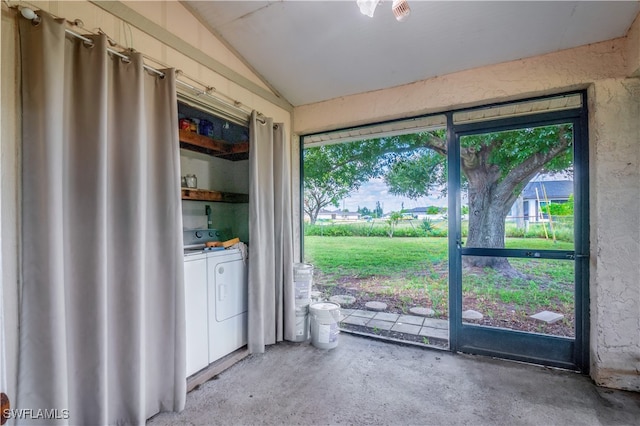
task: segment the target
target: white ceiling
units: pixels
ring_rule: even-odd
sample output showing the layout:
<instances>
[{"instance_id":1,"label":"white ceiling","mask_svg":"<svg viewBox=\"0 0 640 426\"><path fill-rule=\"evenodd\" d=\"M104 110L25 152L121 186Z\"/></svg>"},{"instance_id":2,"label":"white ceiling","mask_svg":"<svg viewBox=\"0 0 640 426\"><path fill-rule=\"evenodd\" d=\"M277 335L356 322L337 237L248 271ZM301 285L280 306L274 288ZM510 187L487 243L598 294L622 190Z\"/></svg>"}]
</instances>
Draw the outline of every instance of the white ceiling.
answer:
<instances>
[{"instance_id":1,"label":"white ceiling","mask_svg":"<svg viewBox=\"0 0 640 426\"><path fill-rule=\"evenodd\" d=\"M228 43L269 84L295 106L404 84L444 74L537 55L624 36L640 9L639 1L426 1L408 0L412 15L404 22L397 22L391 11L392 0L383 1L378 7L373 18L361 15L355 1L189 1L185 4L204 22Z\"/></svg>"}]
</instances>

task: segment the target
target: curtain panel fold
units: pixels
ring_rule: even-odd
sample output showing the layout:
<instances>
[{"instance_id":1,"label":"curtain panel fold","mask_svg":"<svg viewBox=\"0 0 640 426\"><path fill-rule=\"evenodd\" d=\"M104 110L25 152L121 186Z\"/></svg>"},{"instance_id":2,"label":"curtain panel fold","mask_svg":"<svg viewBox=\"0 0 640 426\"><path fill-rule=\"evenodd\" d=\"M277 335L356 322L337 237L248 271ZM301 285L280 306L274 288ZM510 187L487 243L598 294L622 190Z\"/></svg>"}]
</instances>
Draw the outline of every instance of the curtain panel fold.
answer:
<instances>
[{"instance_id":1,"label":"curtain panel fold","mask_svg":"<svg viewBox=\"0 0 640 426\"><path fill-rule=\"evenodd\" d=\"M92 36L93 46L65 34L64 22L39 11L40 24L19 18L23 106L22 169L22 297L20 311L20 358L17 409L57 409L58 418L46 420L46 424L144 424L146 419L159 411L182 411L186 398L184 297L177 101L174 70L164 70L164 79L144 71L141 54L131 53L129 62L108 54L106 36Z\"/></svg>"},{"instance_id":2,"label":"curtain panel fold","mask_svg":"<svg viewBox=\"0 0 640 426\"><path fill-rule=\"evenodd\" d=\"M295 298L293 286L293 244L291 182L291 158L283 125L279 123L274 124L271 118L260 118L254 110L250 122L250 146L249 165L250 169L249 230L250 238L248 288L248 348L251 353L263 353L266 346L284 340L295 340Z\"/></svg>"}]
</instances>

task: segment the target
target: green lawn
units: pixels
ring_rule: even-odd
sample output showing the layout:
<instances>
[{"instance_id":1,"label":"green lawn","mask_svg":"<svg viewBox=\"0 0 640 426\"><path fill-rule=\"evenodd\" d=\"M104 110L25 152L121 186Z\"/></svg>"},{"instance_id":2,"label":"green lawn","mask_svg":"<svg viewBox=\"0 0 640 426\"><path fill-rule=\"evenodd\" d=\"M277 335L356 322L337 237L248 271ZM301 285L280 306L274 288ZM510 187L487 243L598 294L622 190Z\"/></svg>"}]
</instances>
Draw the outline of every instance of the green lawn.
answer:
<instances>
[{"instance_id":1,"label":"green lawn","mask_svg":"<svg viewBox=\"0 0 640 426\"><path fill-rule=\"evenodd\" d=\"M304 244L305 261L312 264L326 275L337 276L355 275L362 276L422 273L433 265L445 266L448 262L448 238L374 237L334 237L306 236ZM570 243L562 242L553 243L551 240L526 238L509 238L506 244L507 248L524 248L536 250L549 249L571 250L574 246ZM513 259L512 263L516 267L528 269L527 273L536 273L536 269L528 267L532 262L527 259ZM564 262L562 266L567 266L572 270L572 262Z\"/></svg>"},{"instance_id":2,"label":"green lawn","mask_svg":"<svg viewBox=\"0 0 640 426\"><path fill-rule=\"evenodd\" d=\"M304 245L305 261L314 265L319 270L328 275L356 275L360 276L381 275L390 275L423 270L426 264L447 262L447 240L443 238L399 238L377 237L330 237L306 236Z\"/></svg>"},{"instance_id":3,"label":"green lawn","mask_svg":"<svg viewBox=\"0 0 640 426\"><path fill-rule=\"evenodd\" d=\"M382 296L396 300L401 305L403 311L410 306L425 305L432 307L442 317L446 317L448 308L448 238L376 237L338 237L306 236L304 245L305 261L314 265L318 281L325 289L356 288L362 296L374 298ZM522 318L542 310L552 310L566 314L566 329L558 333L565 335L572 331L574 263L570 261L542 259L520 259L512 258L508 260L519 276L506 276L492 269L464 269L463 274L463 309L480 309L486 315L499 321L516 315ZM559 242L538 238L507 238L506 248L525 248L534 250L553 249L572 250L573 244L565 242Z\"/></svg>"}]
</instances>

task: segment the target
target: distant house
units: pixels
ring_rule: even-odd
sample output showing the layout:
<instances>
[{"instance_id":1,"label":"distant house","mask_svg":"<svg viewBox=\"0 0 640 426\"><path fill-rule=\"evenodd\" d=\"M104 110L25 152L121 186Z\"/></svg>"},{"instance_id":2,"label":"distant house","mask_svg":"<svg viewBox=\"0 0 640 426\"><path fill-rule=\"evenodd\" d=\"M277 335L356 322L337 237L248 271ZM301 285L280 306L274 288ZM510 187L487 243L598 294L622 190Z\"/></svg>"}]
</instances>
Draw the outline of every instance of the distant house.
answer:
<instances>
[{"instance_id":1,"label":"distant house","mask_svg":"<svg viewBox=\"0 0 640 426\"><path fill-rule=\"evenodd\" d=\"M446 209L440 207L440 213L428 213L429 209L428 207L417 207L410 209L406 210L406 212L411 214L415 219L422 220L427 219L435 220L439 220L445 218L445 213Z\"/></svg>"},{"instance_id":2,"label":"distant house","mask_svg":"<svg viewBox=\"0 0 640 426\"><path fill-rule=\"evenodd\" d=\"M522 192L521 198L516 201L510 213L511 218L528 220L530 222L548 221L548 216L544 207L546 202L553 203L563 203L568 201L573 192L573 181L569 180L545 180L529 182Z\"/></svg>"},{"instance_id":3,"label":"distant house","mask_svg":"<svg viewBox=\"0 0 640 426\"><path fill-rule=\"evenodd\" d=\"M325 210L321 210L318 214L317 219L322 220L341 220L356 221L360 219L360 213L356 212L351 212L338 210L332 211Z\"/></svg>"},{"instance_id":4,"label":"distant house","mask_svg":"<svg viewBox=\"0 0 640 426\"><path fill-rule=\"evenodd\" d=\"M417 219L422 220L427 218L427 207L418 207L407 210L407 212L412 214L413 217Z\"/></svg>"}]
</instances>

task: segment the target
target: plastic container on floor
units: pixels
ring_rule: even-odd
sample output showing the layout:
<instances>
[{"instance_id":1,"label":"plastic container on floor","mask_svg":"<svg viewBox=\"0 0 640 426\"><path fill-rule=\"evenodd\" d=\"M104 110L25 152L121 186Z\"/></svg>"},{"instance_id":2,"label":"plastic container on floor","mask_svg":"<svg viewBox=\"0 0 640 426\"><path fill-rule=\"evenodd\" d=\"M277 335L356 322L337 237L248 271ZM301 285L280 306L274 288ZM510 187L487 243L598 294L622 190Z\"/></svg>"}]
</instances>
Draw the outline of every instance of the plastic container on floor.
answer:
<instances>
[{"instance_id":1,"label":"plastic container on floor","mask_svg":"<svg viewBox=\"0 0 640 426\"><path fill-rule=\"evenodd\" d=\"M339 329L338 324L340 320L340 307L338 304L329 302L312 303L309 307L310 320L311 340L313 346L322 349L334 349L338 344Z\"/></svg>"},{"instance_id":2,"label":"plastic container on floor","mask_svg":"<svg viewBox=\"0 0 640 426\"><path fill-rule=\"evenodd\" d=\"M295 300L310 300L313 277L313 266L305 263L293 263L293 271L295 295ZM300 303L296 302L297 305L302 305L305 303Z\"/></svg>"},{"instance_id":3,"label":"plastic container on floor","mask_svg":"<svg viewBox=\"0 0 640 426\"><path fill-rule=\"evenodd\" d=\"M309 338L310 323L309 320L309 305L304 305L302 306L296 306L295 310L296 320L296 324L294 342L306 342Z\"/></svg>"}]
</instances>

